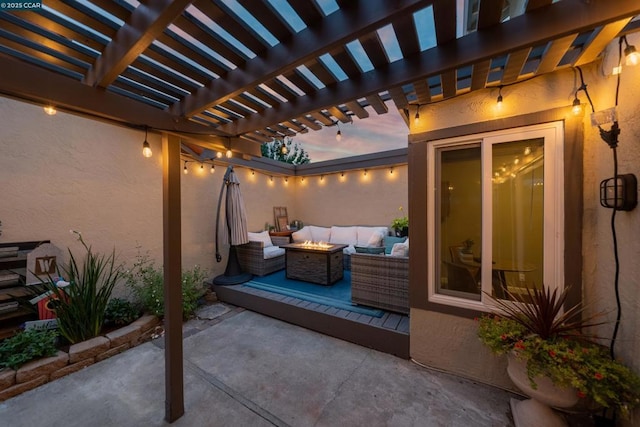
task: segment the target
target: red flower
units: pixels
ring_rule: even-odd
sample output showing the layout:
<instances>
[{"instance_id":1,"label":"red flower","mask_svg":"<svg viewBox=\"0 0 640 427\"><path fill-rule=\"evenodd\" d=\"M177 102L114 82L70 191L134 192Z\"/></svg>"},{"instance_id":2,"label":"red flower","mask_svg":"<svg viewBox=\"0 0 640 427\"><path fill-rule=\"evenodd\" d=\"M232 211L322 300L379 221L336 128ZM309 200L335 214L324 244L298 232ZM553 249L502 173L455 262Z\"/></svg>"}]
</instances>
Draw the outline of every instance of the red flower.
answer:
<instances>
[{"instance_id":1,"label":"red flower","mask_svg":"<svg viewBox=\"0 0 640 427\"><path fill-rule=\"evenodd\" d=\"M579 390L577 393L577 396L580 398L584 398L586 397L586 393L583 393L585 392Z\"/></svg>"},{"instance_id":2,"label":"red flower","mask_svg":"<svg viewBox=\"0 0 640 427\"><path fill-rule=\"evenodd\" d=\"M522 340L519 340L519 341L515 343L514 348L517 349L521 350L525 349L525 346Z\"/></svg>"},{"instance_id":3,"label":"red flower","mask_svg":"<svg viewBox=\"0 0 640 427\"><path fill-rule=\"evenodd\" d=\"M601 373L597 372L594 375L594 376L597 380L601 380L603 379L603 375Z\"/></svg>"},{"instance_id":4,"label":"red flower","mask_svg":"<svg viewBox=\"0 0 640 427\"><path fill-rule=\"evenodd\" d=\"M507 339L507 335L506 334L502 334L500 338L502 339L500 340L504 340L503 341Z\"/></svg>"},{"instance_id":5,"label":"red flower","mask_svg":"<svg viewBox=\"0 0 640 427\"><path fill-rule=\"evenodd\" d=\"M556 352L553 350L549 350L548 352L550 356L554 358L556 356Z\"/></svg>"}]
</instances>

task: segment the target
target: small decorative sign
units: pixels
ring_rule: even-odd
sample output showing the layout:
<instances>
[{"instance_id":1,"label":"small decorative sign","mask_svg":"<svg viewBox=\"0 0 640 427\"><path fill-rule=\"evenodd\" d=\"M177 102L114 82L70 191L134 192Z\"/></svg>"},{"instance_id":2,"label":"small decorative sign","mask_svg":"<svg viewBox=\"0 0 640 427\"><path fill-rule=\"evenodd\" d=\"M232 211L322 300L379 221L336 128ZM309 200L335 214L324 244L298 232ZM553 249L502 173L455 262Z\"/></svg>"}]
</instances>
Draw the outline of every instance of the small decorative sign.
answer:
<instances>
[{"instance_id":1,"label":"small decorative sign","mask_svg":"<svg viewBox=\"0 0 640 427\"><path fill-rule=\"evenodd\" d=\"M25 322L25 330L35 329L40 330L46 330L57 329L58 327L57 323L57 319L48 319L44 320L29 321Z\"/></svg>"},{"instance_id":2,"label":"small decorative sign","mask_svg":"<svg viewBox=\"0 0 640 427\"><path fill-rule=\"evenodd\" d=\"M57 270L58 262L62 261L63 252L57 247L49 242L38 246L27 254L26 279L26 285L38 284L48 280L50 276L57 276Z\"/></svg>"}]
</instances>

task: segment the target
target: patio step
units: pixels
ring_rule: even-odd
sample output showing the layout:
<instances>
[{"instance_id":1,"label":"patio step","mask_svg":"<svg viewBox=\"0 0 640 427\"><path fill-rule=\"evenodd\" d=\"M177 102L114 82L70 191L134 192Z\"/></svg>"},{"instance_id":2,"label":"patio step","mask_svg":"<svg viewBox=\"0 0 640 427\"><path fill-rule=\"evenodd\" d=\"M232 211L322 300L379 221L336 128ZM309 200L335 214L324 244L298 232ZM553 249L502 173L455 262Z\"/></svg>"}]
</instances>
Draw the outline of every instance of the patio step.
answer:
<instances>
[{"instance_id":1,"label":"patio step","mask_svg":"<svg viewBox=\"0 0 640 427\"><path fill-rule=\"evenodd\" d=\"M299 299L241 285L226 286L212 285L219 300L331 336L409 360L409 320L408 316L386 311L382 317L375 317Z\"/></svg>"}]
</instances>

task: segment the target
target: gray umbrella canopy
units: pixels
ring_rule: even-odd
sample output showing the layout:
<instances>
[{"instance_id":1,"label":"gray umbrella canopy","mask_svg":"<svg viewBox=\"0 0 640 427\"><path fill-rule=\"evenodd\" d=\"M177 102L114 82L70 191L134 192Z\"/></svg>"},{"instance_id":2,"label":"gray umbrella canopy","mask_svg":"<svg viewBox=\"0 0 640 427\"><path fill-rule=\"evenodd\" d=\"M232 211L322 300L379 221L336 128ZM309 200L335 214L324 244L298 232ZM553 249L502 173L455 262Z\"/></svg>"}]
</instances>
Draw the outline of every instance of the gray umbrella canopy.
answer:
<instances>
[{"instance_id":1,"label":"gray umbrella canopy","mask_svg":"<svg viewBox=\"0 0 640 427\"><path fill-rule=\"evenodd\" d=\"M240 184L232 166L229 166L225 174L219 198L216 220L216 259L219 263L222 259L218 243L218 235L220 220L220 211L223 194L226 187L225 210L225 215L224 225L222 228L222 236L224 244L230 244L227 266L224 274L214 278L213 283L219 285L230 285L243 283L251 279L252 275L243 271L239 263L236 251L236 246L248 243L248 231L246 215L246 211L243 198L240 189Z\"/></svg>"},{"instance_id":2,"label":"gray umbrella canopy","mask_svg":"<svg viewBox=\"0 0 640 427\"><path fill-rule=\"evenodd\" d=\"M227 187L225 217L227 235L225 242L234 245L239 245L248 243L248 231L246 213L244 202L240 188L240 183L236 174L232 168L228 174L228 178L224 181Z\"/></svg>"}]
</instances>

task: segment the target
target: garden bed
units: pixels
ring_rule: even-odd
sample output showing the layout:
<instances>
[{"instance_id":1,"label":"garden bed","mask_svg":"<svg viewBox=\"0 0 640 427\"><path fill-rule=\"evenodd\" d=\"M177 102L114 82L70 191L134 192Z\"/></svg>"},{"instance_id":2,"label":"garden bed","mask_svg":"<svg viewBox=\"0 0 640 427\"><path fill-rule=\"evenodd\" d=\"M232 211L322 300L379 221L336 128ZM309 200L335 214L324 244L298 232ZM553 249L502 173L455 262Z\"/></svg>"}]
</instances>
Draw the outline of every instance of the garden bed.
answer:
<instances>
[{"instance_id":1,"label":"garden bed","mask_svg":"<svg viewBox=\"0 0 640 427\"><path fill-rule=\"evenodd\" d=\"M0 371L0 402L59 378L80 370L86 367L115 355L149 340L160 321L158 317L151 315L145 315L128 325L105 334L70 346L66 352L59 350L55 356L38 359L26 363L16 370L7 368Z\"/></svg>"}]
</instances>

